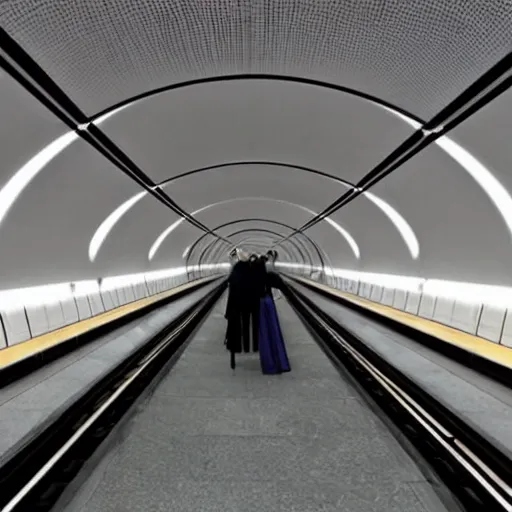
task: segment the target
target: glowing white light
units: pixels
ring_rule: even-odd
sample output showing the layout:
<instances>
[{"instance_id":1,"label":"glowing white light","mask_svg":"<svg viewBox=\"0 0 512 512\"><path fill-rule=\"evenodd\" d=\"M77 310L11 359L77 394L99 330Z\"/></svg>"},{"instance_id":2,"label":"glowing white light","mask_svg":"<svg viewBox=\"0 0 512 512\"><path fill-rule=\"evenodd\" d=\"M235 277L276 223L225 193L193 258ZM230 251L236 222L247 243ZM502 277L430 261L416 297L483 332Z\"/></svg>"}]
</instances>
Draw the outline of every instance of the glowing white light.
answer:
<instances>
[{"instance_id":1,"label":"glowing white light","mask_svg":"<svg viewBox=\"0 0 512 512\"><path fill-rule=\"evenodd\" d=\"M92 263L94 261L101 246L111 230L118 221L131 207L145 196L148 192L143 191L130 198L122 204L105 219L97 229L92 238L89 245L89 258Z\"/></svg>"},{"instance_id":2,"label":"glowing white light","mask_svg":"<svg viewBox=\"0 0 512 512\"><path fill-rule=\"evenodd\" d=\"M487 195L496 207L507 226L511 234L512 232L512 198L507 190L484 165L465 149L447 136L441 136L434 142L441 148L452 158L474 179ZM419 129L422 125L416 121L402 114L386 108L387 111L398 117L415 129Z\"/></svg>"},{"instance_id":3,"label":"glowing white light","mask_svg":"<svg viewBox=\"0 0 512 512\"><path fill-rule=\"evenodd\" d=\"M420 292L426 280L418 277L390 274L373 273L335 268L333 273L338 277L354 280L385 287L407 291Z\"/></svg>"},{"instance_id":4,"label":"glowing white light","mask_svg":"<svg viewBox=\"0 0 512 512\"><path fill-rule=\"evenodd\" d=\"M512 198L507 190L486 167L465 149L447 137L441 136L436 142L442 149L462 166L482 188L494 204L507 226L512 235Z\"/></svg>"},{"instance_id":5,"label":"glowing white light","mask_svg":"<svg viewBox=\"0 0 512 512\"><path fill-rule=\"evenodd\" d=\"M356 259L360 259L360 250L358 245L355 240L348 231L332 219L329 217L322 219L333 227L337 232L343 236L352 250L356 258ZM315 216L317 213L303 206L294 204L294 205Z\"/></svg>"},{"instance_id":6,"label":"glowing white light","mask_svg":"<svg viewBox=\"0 0 512 512\"><path fill-rule=\"evenodd\" d=\"M52 304L68 298L72 298L71 288L69 283L59 283L32 287L13 289L0 291L0 308L4 310L16 309L24 306L29 307Z\"/></svg>"},{"instance_id":7,"label":"glowing white light","mask_svg":"<svg viewBox=\"0 0 512 512\"><path fill-rule=\"evenodd\" d=\"M123 110L129 106L131 105L129 104L120 107L104 114L98 118L92 123L97 126L98 126L104 122L111 117L115 115Z\"/></svg>"},{"instance_id":8,"label":"glowing white light","mask_svg":"<svg viewBox=\"0 0 512 512\"><path fill-rule=\"evenodd\" d=\"M419 277L388 274L372 273L338 268L334 268L333 272L335 276L349 280L355 283L365 283L408 292L422 293L429 296L452 300L472 305L490 305L505 308L512 308L512 287L465 282L460 282L437 279L427 279ZM307 265L294 263L278 262L277 266L298 270L307 269ZM317 270L322 271L319 267Z\"/></svg>"},{"instance_id":9,"label":"glowing white light","mask_svg":"<svg viewBox=\"0 0 512 512\"><path fill-rule=\"evenodd\" d=\"M0 224L18 197L36 175L54 158L73 142L79 138L78 132L71 131L62 135L47 145L18 170L0 191ZM96 126L100 124L110 117L116 114L129 105L125 105L106 114L97 119L94 123ZM86 123L78 126L78 130L86 130L90 123Z\"/></svg>"},{"instance_id":10,"label":"glowing white light","mask_svg":"<svg viewBox=\"0 0 512 512\"><path fill-rule=\"evenodd\" d=\"M443 297L453 299L471 304L486 304L504 307L508 307L512 306L512 288L509 287L481 284L465 282L458 282L434 279L428 279L423 287L424 293L434 296Z\"/></svg>"},{"instance_id":11,"label":"glowing white light","mask_svg":"<svg viewBox=\"0 0 512 512\"><path fill-rule=\"evenodd\" d=\"M152 245L149 251L148 255L148 259L151 261L161 245L171 232L172 232L185 220L181 218L176 221L167 228L160 234Z\"/></svg>"},{"instance_id":12,"label":"glowing white light","mask_svg":"<svg viewBox=\"0 0 512 512\"><path fill-rule=\"evenodd\" d=\"M243 198L229 199L207 205L191 213L192 216L210 208L221 205L235 202L253 200L277 202L293 206L301 209L316 216L315 212L301 205L287 201L261 197L245 197ZM355 239L351 236L349 232L333 220L329 218L323 219L334 228L344 237L351 248L356 258L360 259L360 251ZM160 234L151 247L147 257L151 260L169 234L177 228L178 226L185 219L179 219Z\"/></svg>"},{"instance_id":13,"label":"glowing white light","mask_svg":"<svg viewBox=\"0 0 512 512\"><path fill-rule=\"evenodd\" d=\"M184 260L187 256L191 248L190 244L184 251L182 255L182 257ZM151 259L151 256L148 258Z\"/></svg>"},{"instance_id":14,"label":"glowing white light","mask_svg":"<svg viewBox=\"0 0 512 512\"><path fill-rule=\"evenodd\" d=\"M162 244L169 235L186 219L180 218L172 224L167 228L160 234L152 245L148 254L148 259L151 261ZM195 211L189 215L193 216L214 205L208 205ZM182 258L186 257L185 252ZM220 204L219 202L215 204Z\"/></svg>"},{"instance_id":15,"label":"glowing white light","mask_svg":"<svg viewBox=\"0 0 512 512\"><path fill-rule=\"evenodd\" d=\"M416 259L419 255L419 244L416 236L414 232L403 216L392 206L386 201L372 193L366 192L360 187L352 187L353 190L364 193L362 195L369 200L381 210L389 219L398 231L406 244L413 258ZM329 218L326 218L327 222L331 222ZM333 226L339 231L338 227L334 225ZM348 188L351 188L344 184L342 184ZM347 238L347 242L352 245Z\"/></svg>"},{"instance_id":16,"label":"glowing white light","mask_svg":"<svg viewBox=\"0 0 512 512\"><path fill-rule=\"evenodd\" d=\"M355 240L350 234L347 230L342 227L337 223L330 218L326 216L325 221L333 227L344 237L351 248L356 258L360 260L360 250L358 245Z\"/></svg>"},{"instance_id":17,"label":"glowing white light","mask_svg":"<svg viewBox=\"0 0 512 512\"><path fill-rule=\"evenodd\" d=\"M99 286L98 281L94 280L87 280L85 281L80 281L73 283L74 287L74 295L77 297L85 296L90 294L99 293Z\"/></svg>"},{"instance_id":18,"label":"glowing white light","mask_svg":"<svg viewBox=\"0 0 512 512\"><path fill-rule=\"evenodd\" d=\"M138 274L123 275L103 278L101 285L101 291L107 291L125 287L131 285L136 285L145 282L145 273L136 273Z\"/></svg>"},{"instance_id":19,"label":"glowing white light","mask_svg":"<svg viewBox=\"0 0 512 512\"><path fill-rule=\"evenodd\" d=\"M403 216L388 203L373 194L369 192L364 192L365 196L382 210L394 224L402 237L413 259L417 259L420 251L419 247L419 243L414 232Z\"/></svg>"},{"instance_id":20,"label":"glowing white light","mask_svg":"<svg viewBox=\"0 0 512 512\"><path fill-rule=\"evenodd\" d=\"M68 132L55 140L39 152L20 169L19 169L0 191L0 224L18 197L31 181L45 166L50 161L65 148L79 137L75 132Z\"/></svg>"},{"instance_id":21,"label":"glowing white light","mask_svg":"<svg viewBox=\"0 0 512 512\"><path fill-rule=\"evenodd\" d=\"M0 290L0 310L5 311L20 309L24 307L42 307L62 301L71 300L75 297L82 297L100 292L100 288L97 280L82 280L84 281L69 282L14 289ZM102 280L101 289L103 291L116 289L130 285L137 285L142 283L146 280L150 282L186 274L187 267L174 267L146 273L140 273L107 277ZM207 269L222 269L229 268L229 263L207 265Z\"/></svg>"}]
</instances>

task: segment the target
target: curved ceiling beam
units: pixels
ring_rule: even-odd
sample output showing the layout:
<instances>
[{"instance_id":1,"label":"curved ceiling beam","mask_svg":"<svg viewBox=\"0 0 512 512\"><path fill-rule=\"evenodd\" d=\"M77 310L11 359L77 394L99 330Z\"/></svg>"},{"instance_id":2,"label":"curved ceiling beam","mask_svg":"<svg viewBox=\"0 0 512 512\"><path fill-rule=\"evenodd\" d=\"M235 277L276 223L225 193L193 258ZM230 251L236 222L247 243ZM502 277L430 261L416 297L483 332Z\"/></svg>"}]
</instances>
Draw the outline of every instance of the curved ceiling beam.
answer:
<instances>
[{"instance_id":1,"label":"curved ceiling beam","mask_svg":"<svg viewBox=\"0 0 512 512\"><path fill-rule=\"evenodd\" d=\"M511 235L512 233L512 198L509 192L485 166L468 151L453 140L446 136L441 136L435 142L438 146L467 172L486 194L494 205L504 221ZM407 116L388 108L389 112L397 116L414 129L418 130L422 125L417 121Z\"/></svg>"},{"instance_id":2,"label":"curved ceiling beam","mask_svg":"<svg viewBox=\"0 0 512 512\"><path fill-rule=\"evenodd\" d=\"M244 249L246 253L265 253L268 249L269 245L268 242L276 239L274 238L263 238L252 235L241 239L236 245ZM211 261L221 261L226 259L223 249L218 244L216 247L212 246L210 249L209 253ZM291 262L296 260L295 252L294 254L286 245L282 247L282 252ZM302 265L306 268L311 266L307 263L301 255Z\"/></svg>"},{"instance_id":3,"label":"curved ceiling beam","mask_svg":"<svg viewBox=\"0 0 512 512\"><path fill-rule=\"evenodd\" d=\"M334 175L314 169L296 164L267 161L241 161L239 162L228 162L204 167L186 172L160 182L157 186L164 187L182 178L199 173L245 165L261 165L282 167L315 174L334 181L350 189L356 189L353 184ZM385 214L396 228L406 244L414 260L419 256L419 245L416 235L404 217L391 205L376 195L365 191L362 195L369 200ZM93 262L101 246L114 226L129 209L145 196L147 192L142 192L133 196L118 207L100 224L89 243L89 260ZM180 218L162 232L153 245L148 254L148 259L151 261L160 246L170 233L174 231L185 219ZM358 247L351 235L328 217L324 219L335 228L348 242L357 258L361 257ZM192 217L207 207L191 213ZM312 210L307 209L308 213L316 215Z\"/></svg>"},{"instance_id":4,"label":"curved ceiling beam","mask_svg":"<svg viewBox=\"0 0 512 512\"><path fill-rule=\"evenodd\" d=\"M250 160L252 161L247 161L229 162L207 166L189 171L160 182L158 185L163 187L178 180L198 173L240 166L256 165L281 167L289 169L311 173L334 181L349 189L355 190L356 186L352 183L329 173L301 165L282 162ZM419 243L413 230L409 224L401 214L392 206L387 202L378 196L368 191L363 191L362 195L376 206L385 214L395 227L406 244L413 259L417 259L419 255ZM314 214L310 209L310 213ZM335 225L333 226L339 231Z\"/></svg>"},{"instance_id":5,"label":"curved ceiling beam","mask_svg":"<svg viewBox=\"0 0 512 512\"><path fill-rule=\"evenodd\" d=\"M415 129L419 129L424 125L425 121L407 111L372 96L353 89L321 81L285 75L265 74L242 74L207 78L178 83L150 91L126 100L110 107L92 117L91 121L99 123L137 101L167 91L204 83L210 83L226 81L247 80L270 80L294 82L316 86L334 90L364 99L386 110ZM512 235L512 198L508 191L496 178L489 169L482 164L475 156L444 134L433 142L437 145L453 159L473 178L486 194L495 206Z\"/></svg>"},{"instance_id":6,"label":"curved ceiling beam","mask_svg":"<svg viewBox=\"0 0 512 512\"><path fill-rule=\"evenodd\" d=\"M279 239L281 239L282 235L275 231L261 228L248 228L236 231L226 236L226 238L231 238L236 235L248 233L266 233L274 235ZM209 243L203 250L198 261L198 265L200 266L204 257L206 256L215 245L215 244L218 239L215 239ZM293 243L289 244L296 248L305 265L305 259L303 254L299 247ZM241 243L240 240L233 245L238 245ZM262 247L270 247L263 244L262 244ZM285 241L289 242L290 240Z\"/></svg>"},{"instance_id":7,"label":"curved ceiling beam","mask_svg":"<svg viewBox=\"0 0 512 512\"><path fill-rule=\"evenodd\" d=\"M207 260L207 256L211 261L220 261L220 256L226 251L222 245L216 245L211 242L201 253L197 264L200 265ZM305 266L314 267L310 253L302 245L294 244L293 245ZM262 242L262 238L255 235L250 236L239 240L232 246L246 247L249 242L257 239ZM266 242L262 243L260 247L261 251L256 251L265 253L269 248L268 241L270 239L266 238ZM284 253L291 254L287 249ZM274 236L271 240L274 242L275 238ZM285 244L281 247L285 249ZM283 238L281 234L279 238Z\"/></svg>"},{"instance_id":8,"label":"curved ceiling beam","mask_svg":"<svg viewBox=\"0 0 512 512\"><path fill-rule=\"evenodd\" d=\"M307 235L303 234L304 238L312 245L317 253L322 268L326 268L326 260L330 268L332 268L332 264L327 254L320 249L316 242ZM293 227L283 223L266 219L238 219L240 220L231 221L213 228L215 230L220 229L226 226L244 222L253 221L269 222L274 224L283 226L292 231L295 229ZM183 258L186 258L185 266L188 267L196 246L209 234L206 233L197 238L195 242L185 249L183 254ZM305 249L308 254L307 246L304 244ZM282 234L281 237L285 237Z\"/></svg>"},{"instance_id":9,"label":"curved ceiling beam","mask_svg":"<svg viewBox=\"0 0 512 512\"><path fill-rule=\"evenodd\" d=\"M279 222L274 220L261 218L247 218L243 219L239 219L222 224L211 229L215 231L223 228L229 226L247 222L259 222L268 223L283 227L293 232L296 229L285 223ZM314 248L320 262L321 268L325 267L325 260L330 258L324 253L322 256L322 252L316 242L304 233L300 233L305 239L307 243L311 244ZM192 254L193 248L209 234L204 234L193 244L186 248L183 254L183 258L187 257L188 253ZM304 243L304 247L307 248L306 243Z\"/></svg>"},{"instance_id":10,"label":"curved ceiling beam","mask_svg":"<svg viewBox=\"0 0 512 512\"><path fill-rule=\"evenodd\" d=\"M396 106L369 95L356 90L322 81L287 75L265 74L238 74L206 78L182 82L162 87L125 100L102 111L90 117L88 122L79 128L84 129L90 124L97 126L140 100L169 91L206 83L252 80L262 80L277 81L304 84L332 90L362 98L391 112L401 119L406 118L423 125L425 121ZM79 138L77 131L69 131L51 142L30 159L27 163L15 172L12 177L0 191L0 224L18 197L38 173L56 156L72 143Z\"/></svg>"},{"instance_id":11,"label":"curved ceiling beam","mask_svg":"<svg viewBox=\"0 0 512 512\"><path fill-rule=\"evenodd\" d=\"M251 233L255 232L262 233L268 233L279 236L278 238L282 239L283 235L275 231L261 228L245 228L247 229L240 230L227 236L227 238L243 233ZM215 238L202 251L198 260L198 265L201 265L204 258L212 251L215 246ZM295 248L302 259L303 263L306 264L305 254L307 254L310 262L310 266L313 266L313 262L310 254L306 248L304 252L296 243L290 244ZM234 244L238 246L244 242L244 240L240 240ZM266 246L268 251L269 246Z\"/></svg>"},{"instance_id":12,"label":"curved ceiling beam","mask_svg":"<svg viewBox=\"0 0 512 512\"><path fill-rule=\"evenodd\" d=\"M334 180L348 188L355 188L354 184L350 182L332 174L309 167L297 164L285 162L262 160L243 160L239 161L225 162L202 167L184 172L162 181L157 185L162 186L166 186L171 183L180 179L199 173L228 168L242 166L252 166L256 165L261 166L270 166L286 168L310 173Z\"/></svg>"},{"instance_id":13,"label":"curved ceiling beam","mask_svg":"<svg viewBox=\"0 0 512 512\"><path fill-rule=\"evenodd\" d=\"M94 115L89 117L89 122L95 123L99 120L112 115L127 107L144 99L174 90L181 89L198 85L225 82L250 81L260 80L295 83L322 88L339 92L357 97L406 116L422 124L426 123L421 118L399 107L372 95L347 87L320 80L318 80L291 75L284 75L263 73L253 74L236 74L216 76L202 78L176 83L154 89L126 99L99 112Z\"/></svg>"},{"instance_id":14,"label":"curved ceiling beam","mask_svg":"<svg viewBox=\"0 0 512 512\"><path fill-rule=\"evenodd\" d=\"M268 238L264 239L255 235L251 235L241 239L237 244L239 247L243 247L245 251L249 253L253 252L258 253L267 252L269 239ZM209 262L218 262L226 260L226 254L224 248L220 245L211 245L209 253ZM283 246L283 252L291 261L295 261L295 256L289 251L287 246ZM303 261L303 267L309 267L304 260ZM203 265L203 263L197 265L198 267ZM204 265L208 265L208 263L204 263Z\"/></svg>"},{"instance_id":15,"label":"curved ceiling beam","mask_svg":"<svg viewBox=\"0 0 512 512\"><path fill-rule=\"evenodd\" d=\"M139 100L162 92L204 83L225 81L266 79L302 83L336 90L361 97L384 109L414 128L423 126L424 121L403 110L357 91L324 82L305 79L299 77L261 74L263 75L233 75L194 80L168 86L148 92L120 103L90 118L90 122L97 126ZM470 153L444 134L433 142L437 145L459 164L479 185L494 204L509 230L512 234L512 198L507 190L481 162ZM64 134L50 143L33 157L13 175L0 191L0 225L16 200L37 174L55 157L79 137L76 131L71 131ZM104 239L99 241L99 234L92 249L88 248L90 253L97 253ZM414 243L409 248L413 257L415 252ZM406 222L403 218L398 223L405 227ZM109 231L103 227L106 237ZM115 224L110 225L110 231ZM412 230L406 230L410 234Z\"/></svg>"},{"instance_id":16,"label":"curved ceiling beam","mask_svg":"<svg viewBox=\"0 0 512 512\"><path fill-rule=\"evenodd\" d=\"M237 198L221 201L207 205L191 213L192 216L200 212L217 206L240 201L246 201L251 200L281 203L301 209L315 216L315 212L301 205L287 201L263 197L244 197L242 198ZM333 227L340 234L341 234L348 244L353 252L356 259L360 259L360 253L359 246L349 232L337 223L328 217L323 220ZM163 231L157 238L150 248L147 259L152 260L159 248L165 240L184 220L179 219Z\"/></svg>"}]
</instances>

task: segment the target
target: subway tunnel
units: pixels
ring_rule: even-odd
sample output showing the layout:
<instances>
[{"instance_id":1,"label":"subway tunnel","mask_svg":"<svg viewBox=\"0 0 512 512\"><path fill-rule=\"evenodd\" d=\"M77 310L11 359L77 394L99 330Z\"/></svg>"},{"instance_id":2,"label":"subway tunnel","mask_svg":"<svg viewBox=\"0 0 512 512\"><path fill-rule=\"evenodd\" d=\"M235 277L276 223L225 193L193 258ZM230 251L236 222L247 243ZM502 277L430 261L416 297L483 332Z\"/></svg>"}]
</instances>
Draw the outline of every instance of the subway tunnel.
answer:
<instances>
[{"instance_id":1,"label":"subway tunnel","mask_svg":"<svg viewBox=\"0 0 512 512\"><path fill-rule=\"evenodd\" d=\"M354 490L368 487L374 475L341 491L332 482L286 506L283 495L298 492L297 480L324 478L320 465L284 479L295 483L274 492L276 501L249 502L269 483L248 487L244 479L233 502L226 481L218 484L226 493L221 499L212 490L200 499L190 482L216 480L210 473L182 483L194 499L189 509L179 501L145 496L145 505L95 498L89 504L57 501L56 510L458 510L476 503L464 490L474 484L481 504L491 510L512 510L512 5L509 0L5 0L0 2L0 368L3 417L12 417L0 456L0 482L14 464L23 469L16 454L40 435L40 418L16 441L17 424L34 408L13 399L37 392L47 398L46 376L78 364L88 346L106 350L112 340L173 329L195 303L206 320L161 385L179 388L175 377L195 364L202 368L203 386L216 386L205 377L213 366L223 368L226 389L219 391L219 408L228 407L223 400L289 400L271 387L276 384L253 383L260 393L252 396L250 371L256 355L244 356L250 372L244 375L244 364L236 370L247 394L222 394L234 386L223 344L225 321L221 311L233 248L264 255L270 249L278 250L276 269L287 288L274 296L293 365L289 378L313 383L324 370L315 341L339 362L355 349L337 351L336 339L355 338L391 372L441 402L449 425L477 447L471 463L478 467L455 491L436 467L414 481L389 479L405 492L382 494L367 502ZM447 419L463 401L480 419ZM498 481L484 485L474 472L499 466ZM270 421L270 409L244 419L241 408L230 421ZM352 384L331 392L347 402L359 393ZM316 399L289 385L299 408ZM174 407L184 407L204 396L183 394ZM486 407L501 434L487 432ZM45 421L60 410L53 402L45 405ZM129 472L116 474L124 493ZM429 383L402 376L432 375ZM121 362L121 353L111 349L112 364ZM450 385L439 368L460 380ZM2 510L15 510L14 494ZM443 394L449 387L460 394L450 398ZM220 342L201 345L209 335Z\"/></svg>"}]
</instances>

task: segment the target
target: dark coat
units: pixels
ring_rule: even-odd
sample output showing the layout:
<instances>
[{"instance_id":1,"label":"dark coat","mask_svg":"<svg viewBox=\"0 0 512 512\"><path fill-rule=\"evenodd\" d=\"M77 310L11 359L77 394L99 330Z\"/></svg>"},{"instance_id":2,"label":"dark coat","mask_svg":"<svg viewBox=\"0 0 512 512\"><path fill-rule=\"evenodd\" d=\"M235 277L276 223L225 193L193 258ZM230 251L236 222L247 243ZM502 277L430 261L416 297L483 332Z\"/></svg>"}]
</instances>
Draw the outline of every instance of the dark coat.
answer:
<instances>
[{"instance_id":1,"label":"dark coat","mask_svg":"<svg viewBox=\"0 0 512 512\"><path fill-rule=\"evenodd\" d=\"M225 316L228 319L234 315L239 315L248 307L249 301L247 289L251 284L251 270L249 262L243 261L239 261L234 266L228 279L228 298Z\"/></svg>"}]
</instances>

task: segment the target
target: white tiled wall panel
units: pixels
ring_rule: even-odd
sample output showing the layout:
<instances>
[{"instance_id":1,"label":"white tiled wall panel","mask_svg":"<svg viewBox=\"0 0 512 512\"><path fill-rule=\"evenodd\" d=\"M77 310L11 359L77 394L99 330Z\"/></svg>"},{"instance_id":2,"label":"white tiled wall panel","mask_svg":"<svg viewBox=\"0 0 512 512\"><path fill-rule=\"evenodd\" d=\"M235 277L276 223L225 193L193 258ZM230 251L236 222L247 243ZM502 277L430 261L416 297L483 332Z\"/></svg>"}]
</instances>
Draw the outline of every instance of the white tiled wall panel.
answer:
<instances>
[{"instance_id":1,"label":"white tiled wall panel","mask_svg":"<svg viewBox=\"0 0 512 512\"><path fill-rule=\"evenodd\" d=\"M419 309L418 316L428 319L432 319L434 315L434 311L436 300L436 298L430 295L424 294L421 297Z\"/></svg>"},{"instance_id":2,"label":"white tiled wall panel","mask_svg":"<svg viewBox=\"0 0 512 512\"><path fill-rule=\"evenodd\" d=\"M136 300L133 288L131 285L127 285L125 288L125 295L127 299L127 302L130 303Z\"/></svg>"},{"instance_id":3,"label":"white tiled wall panel","mask_svg":"<svg viewBox=\"0 0 512 512\"><path fill-rule=\"evenodd\" d=\"M381 303L384 305L388 306L392 306L393 305L394 297L394 289L390 288L384 288L383 295L382 293Z\"/></svg>"},{"instance_id":4,"label":"white tiled wall panel","mask_svg":"<svg viewBox=\"0 0 512 512\"><path fill-rule=\"evenodd\" d=\"M405 310L406 312L417 315L419 310L421 298L421 294L417 292L408 292L407 295L407 300Z\"/></svg>"},{"instance_id":5,"label":"white tiled wall panel","mask_svg":"<svg viewBox=\"0 0 512 512\"><path fill-rule=\"evenodd\" d=\"M94 316L104 312L104 309L100 294L98 293L93 293L88 295L91 308L92 315Z\"/></svg>"},{"instance_id":6,"label":"white tiled wall panel","mask_svg":"<svg viewBox=\"0 0 512 512\"><path fill-rule=\"evenodd\" d=\"M11 305L6 306L5 310L0 312L4 327L0 327L0 349L29 340L33 337L41 335L102 313L131 302L166 291L188 281L188 276L184 274L180 276L156 279L146 278L144 282L139 281L134 284L129 284L119 288L94 292L88 294L72 295L59 301L27 307L20 306L16 308ZM70 294L75 290L70 283Z\"/></svg>"},{"instance_id":7,"label":"white tiled wall panel","mask_svg":"<svg viewBox=\"0 0 512 512\"><path fill-rule=\"evenodd\" d=\"M354 294L366 299L404 311L423 318L432 320L470 334L478 336L503 345L512 348L512 306L508 312L507 308L491 305L468 303L463 300L456 301L450 298L433 296L428 294L384 287L346 278L337 278L335 286L341 291Z\"/></svg>"},{"instance_id":8,"label":"white tiled wall panel","mask_svg":"<svg viewBox=\"0 0 512 512\"><path fill-rule=\"evenodd\" d=\"M61 302L64 317L65 325L68 325L77 322L79 319L77 306L74 298L70 298Z\"/></svg>"},{"instance_id":9,"label":"white tiled wall panel","mask_svg":"<svg viewBox=\"0 0 512 512\"><path fill-rule=\"evenodd\" d=\"M42 304L41 306L31 306L26 308L27 315L31 332L33 337L38 336L47 332L50 330L48 320L46 314L45 308Z\"/></svg>"},{"instance_id":10,"label":"white tiled wall panel","mask_svg":"<svg viewBox=\"0 0 512 512\"><path fill-rule=\"evenodd\" d=\"M361 297L368 299L369 299L371 293L371 289L372 285L369 283L362 283L359 289L360 291L359 293Z\"/></svg>"},{"instance_id":11,"label":"white tiled wall panel","mask_svg":"<svg viewBox=\"0 0 512 512\"><path fill-rule=\"evenodd\" d=\"M494 342L499 342L500 339L506 312L505 308L502 308L494 306L485 305L483 308L477 333L479 336Z\"/></svg>"},{"instance_id":12,"label":"white tiled wall panel","mask_svg":"<svg viewBox=\"0 0 512 512\"><path fill-rule=\"evenodd\" d=\"M452 315L455 304L454 300L446 298L439 297L436 299L433 317L434 320L445 325L451 325Z\"/></svg>"},{"instance_id":13,"label":"white tiled wall panel","mask_svg":"<svg viewBox=\"0 0 512 512\"><path fill-rule=\"evenodd\" d=\"M101 290L101 295L103 303L104 306L106 311L108 311L117 307L115 303L114 302L113 295L110 290L102 291Z\"/></svg>"},{"instance_id":14,"label":"white tiled wall panel","mask_svg":"<svg viewBox=\"0 0 512 512\"><path fill-rule=\"evenodd\" d=\"M0 325L0 349L5 348L7 345L7 341L6 337L4 333L3 320L2 321L2 325Z\"/></svg>"},{"instance_id":15,"label":"white tiled wall panel","mask_svg":"<svg viewBox=\"0 0 512 512\"><path fill-rule=\"evenodd\" d=\"M382 297L383 291L383 287L378 285L372 285L370 295L370 300L374 301L375 302L380 302Z\"/></svg>"},{"instance_id":16,"label":"white tiled wall panel","mask_svg":"<svg viewBox=\"0 0 512 512\"><path fill-rule=\"evenodd\" d=\"M509 310L505 318L502 336L501 339L501 344L508 347L512 348L512 315Z\"/></svg>"},{"instance_id":17,"label":"white tiled wall panel","mask_svg":"<svg viewBox=\"0 0 512 512\"><path fill-rule=\"evenodd\" d=\"M120 306L124 305L128 303L128 299L125 288L124 287L120 287L122 288L117 289L117 295L119 300L119 304Z\"/></svg>"},{"instance_id":18,"label":"white tiled wall panel","mask_svg":"<svg viewBox=\"0 0 512 512\"><path fill-rule=\"evenodd\" d=\"M48 321L49 327L48 331L52 331L60 328L65 325L64 315L61 304L60 302L56 302L51 304L45 305L46 316Z\"/></svg>"},{"instance_id":19,"label":"white tiled wall panel","mask_svg":"<svg viewBox=\"0 0 512 512\"><path fill-rule=\"evenodd\" d=\"M470 304L463 302L455 302L450 325L455 328L471 334L476 334L482 306L478 304Z\"/></svg>"},{"instance_id":20,"label":"white tiled wall panel","mask_svg":"<svg viewBox=\"0 0 512 512\"><path fill-rule=\"evenodd\" d=\"M91 317L92 315L89 301L88 297L84 295L85 296L76 297L76 302L79 315L79 320L83 320Z\"/></svg>"},{"instance_id":21,"label":"white tiled wall panel","mask_svg":"<svg viewBox=\"0 0 512 512\"><path fill-rule=\"evenodd\" d=\"M20 309L15 309L4 311L2 313L3 320L8 342L9 345L12 345L29 340L31 337L30 331L24 308L18 308Z\"/></svg>"},{"instance_id":22,"label":"white tiled wall panel","mask_svg":"<svg viewBox=\"0 0 512 512\"><path fill-rule=\"evenodd\" d=\"M395 291L393 303L393 307L403 311L406 309L407 297L407 292L408 291L396 289Z\"/></svg>"}]
</instances>

